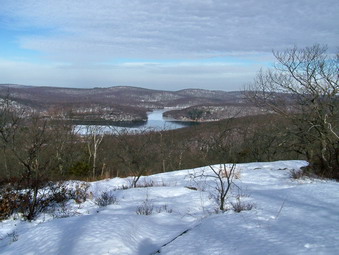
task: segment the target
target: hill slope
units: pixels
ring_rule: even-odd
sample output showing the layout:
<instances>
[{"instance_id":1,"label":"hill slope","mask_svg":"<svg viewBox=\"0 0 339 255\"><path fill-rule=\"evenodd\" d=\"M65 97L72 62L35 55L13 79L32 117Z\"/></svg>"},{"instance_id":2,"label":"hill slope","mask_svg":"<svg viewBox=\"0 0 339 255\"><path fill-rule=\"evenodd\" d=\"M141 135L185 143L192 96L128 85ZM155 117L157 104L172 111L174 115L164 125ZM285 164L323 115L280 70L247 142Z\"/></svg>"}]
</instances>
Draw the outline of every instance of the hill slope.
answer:
<instances>
[{"instance_id":1,"label":"hill slope","mask_svg":"<svg viewBox=\"0 0 339 255\"><path fill-rule=\"evenodd\" d=\"M52 117L65 118L78 121L146 121L147 117L146 112L150 110L167 107L184 108L199 105L218 105L229 104L244 105L244 95L240 92L233 92L217 91L197 89L189 89L177 91L170 91L154 90L135 87L120 86L104 88L83 89L52 87L42 87L18 85L6 84L0 84L0 98L8 98L23 106L28 107L37 112L41 112L47 117Z\"/></svg>"},{"instance_id":2,"label":"hill slope","mask_svg":"<svg viewBox=\"0 0 339 255\"><path fill-rule=\"evenodd\" d=\"M11 98L25 102L30 102L33 106L34 104L41 105L61 104L72 103L81 103L112 104L127 105L137 107L162 108L168 106L176 106L179 104L189 104L187 105L206 103L220 103L224 102L235 103L239 103L243 96L240 92L232 92L205 90L189 89L177 91L170 91L154 90L135 87L119 86L104 88L83 89L51 87L41 87L17 85L5 84L0 85L0 96L3 97L9 94ZM239 97L234 97L235 93Z\"/></svg>"},{"instance_id":3,"label":"hill slope","mask_svg":"<svg viewBox=\"0 0 339 255\"><path fill-rule=\"evenodd\" d=\"M289 171L298 169L307 163L303 161L280 161L276 162L241 164L237 165L238 177L235 181L238 187L233 189L226 205L231 208L230 202L236 202L238 198L244 203L254 204L253 210L237 213L230 209L224 213L215 214L216 203L212 196L215 192L215 183L213 178L201 177L201 173L212 174L210 167L165 173L141 178L144 188L120 189L130 183L130 178L121 179L117 178L90 183L89 191L94 199L104 192L110 191L118 199L115 204L100 208L90 199L79 205L73 202L69 203L63 211L43 215L36 221L29 223L14 219L1 222L0 235L0 253L8 255L23 254L131 254L145 255L154 254L158 251L162 254L207 254L339 254L339 211L338 182L311 179L295 180L289 179ZM150 215L137 215L138 210L147 206L153 208ZM67 209L70 217L64 218Z\"/></svg>"}]
</instances>

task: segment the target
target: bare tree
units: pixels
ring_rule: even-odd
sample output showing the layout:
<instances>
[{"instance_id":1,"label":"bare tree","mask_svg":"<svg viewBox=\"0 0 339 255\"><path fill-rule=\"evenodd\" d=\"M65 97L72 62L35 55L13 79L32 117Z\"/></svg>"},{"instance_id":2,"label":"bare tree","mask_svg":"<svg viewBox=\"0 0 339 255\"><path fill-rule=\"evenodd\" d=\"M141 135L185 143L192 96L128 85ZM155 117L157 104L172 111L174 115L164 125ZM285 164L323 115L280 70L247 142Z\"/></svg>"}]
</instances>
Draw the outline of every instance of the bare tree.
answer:
<instances>
[{"instance_id":1,"label":"bare tree","mask_svg":"<svg viewBox=\"0 0 339 255\"><path fill-rule=\"evenodd\" d=\"M97 164L98 150L101 143L104 137L103 128L100 126L87 126L87 130L86 135L88 139L87 141L87 145L89 156L89 163L92 159L92 176L95 177L96 173Z\"/></svg>"},{"instance_id":2,"label":"bare tree","mask_svg":"<svg viewBox=\"0 0 339 255\"><path fill-rule=\"evenodd\" d=\"M120 130L122 131L115 130L116 134L113 136L118 148L115 155L126 169L128 173L133 175L132 187L136 187L137 183L142 175L146 175L151 169L153 164L152 161L155 160L153 150L156 150L158 148L152 146L154 143L152 141L156 135L153 131L146 129L134 133L127 130Z\"/></svg>"},{"instance_id":3,"label":"bare tree","mask_svg":"<svg viewBox=\"0 0 339 255\"><path fill-rule=\"evenodd\" d=\"M72 164L75 159L76 161L76 154L78 150L75 145L80 145L79 141L78 130L69 123L64 121L59 121L59 120L49 124L50 139L49 143L53 148L50 155L54 157L56 168L56 174L59 176L64 176L68 174L67 170Z\"/></svg>"},{"instance_id":4,"label":"bare tree","mask_svg":"<svg viewBox=\"0 0 339 255\"><path fill-rule=\"evenodd\" d=\"M215 190L211 194L215 199L218 205L220 211L224 211L226 210L225 206L229 193L234 185L237 185L233 181L236 176L236 164L231 164L229 165L225 164L221 164L218 166L208 166L212 170L211 174L204 171L200 174L196 175L195 173L190 176L195 181L196 178L211 179L213 180L213 184L210 186Z\"/></svg>"},{"instance_id":5,"label":"bare tree","mask_svg":"<svg viewBox=\"0 0 339 255\"><path fill-rule=\"evenodd\" d=\"M46 185L48 173L52 168L53 157L48 155L50 145L49 140L49 134L46 121L41 119L38 115L32 115L28 116L24 115L20 115L21 111L15 113L15 109L11 108L5 108L3 114L7 113L10 118L6 119L5 125L2 125L0 129L0 139L14 160L11 164L13 169L16 168L20 170L13 174L18 180L14 185L19 189L25 189L21 192L20 199L20 203L24 204L24 217L31 221L41 209L40 205L39 190Z\"/></svg>"},{"instance_id":6,"label":"bare tree","mask_svg":"<svg viewBox=\"0 0 339 255\"><path fill-rule=\"evenodd\" d=\"M10 188L13 195L15 195L12 200L13 208L19 206L21 211L26 219L30 220L34 219L41 210L46 207L47 200L42 188L49 186L48 180L53 179L52 175L59 165L63 163L63 159L55 155L56 147L62 155L63 148L59 148L58 141L56 138L55 129L51 123L36 113L8 99L4 99L0 105L0 141L4 154L2 159L4 166L8 172L6 176L11 183Z\"/></svg>"},{"instance_id":7,"label":"bare tree","mask_svg":"<svg viewBox=\"0 0 339 255\"><path fill-rule=\"evenodd\" d=\"M222 164L219 168L214 168L216 167L209 166L213 173L214 174L210 176L215 179L215 188L217 192L217 200L219 207L220 210L223 211L225 210L225 204L229 191L230 191L233 184L233 180L235 176L235 172L236 166L237 165L233 164L229 167L228 168L226 164Z\"/></svg>"},{"instance_id":8,"label":"bare tree","mask_svg":"<svg viewBox=\"0 0 339 255\"><path fill-rule=\"evenodd\" d=\"M323 176L339 178L339 115L339 87L338 83L339 77L339 54L332 56L327 54L327 48L319 45L314 46L301 49L294 48L279 52L273 52L277 62L274 67L265 71L261 70L247 92L248 97L258 105L287 118L290 122L290 126L289 135L294 136L295 140L294 146L295 150L306 156L310 163L310 169Z\"/></svg>"},{"instance_id":9,"label":"bare tree","mask_svg":"<svg viewBox=\"0 0 339 255\"><path fill-rule=\"evenodd\" d=\"M2 148L3 164L3 168L5 172L6 177L8 178L13 174L10 169L8 159L10 157L12 145L18 129L21 124L23 115L24 116L26 110L22 108L18 110L14 102L10 100L10 96L8 95L4 98L0 98L0 143Z\"/></svg>"}]
</instances>

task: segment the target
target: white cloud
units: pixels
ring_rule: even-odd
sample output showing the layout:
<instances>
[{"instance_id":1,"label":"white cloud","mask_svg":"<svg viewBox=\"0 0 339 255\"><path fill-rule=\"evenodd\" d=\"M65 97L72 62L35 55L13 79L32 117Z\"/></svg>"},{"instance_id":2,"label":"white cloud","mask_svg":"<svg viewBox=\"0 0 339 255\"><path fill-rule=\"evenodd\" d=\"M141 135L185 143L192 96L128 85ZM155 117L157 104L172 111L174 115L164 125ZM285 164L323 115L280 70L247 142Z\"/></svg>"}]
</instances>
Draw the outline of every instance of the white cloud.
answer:
<instances>
[{"instance_id":1,"label":"white cloud","mask_svg":"<svg viewBox=\"0 0 339 255\"><path fill-rule=\"evenodd\" d=\"M195 1L179 0L164 1L146 0L117 0L95 1L91 0L71 1L66 0L6 1L1 9L11 17L15 17L15 26L49 28L52 32L41 36L24 35L21 39L22 47L35 50L40 50L55 58L62 58L70 61L79 60L107 59L118 57L153 57L158 58L179 57L192 58L226 53L234 51L269 51L274 48L283 48L296 44L301 46L319 42L327 44L331 47L337 47L339 22L337 16L339 9L339 2L335 0L301 0L297 1L291 0L279 1L263 0L259 1L248 0L229 1L225 0Z\"/></svg>"},{"instance_id":2,"label":"white cloud","mask_svg":"<svg viewBox=\"0 0 339 255\"><path fill-rule=\"evenodd\" d=\"M316 43L327 44L332 51L338 46L339 8L339 1L335 0L236 0L170 0L166 1L152 0L103 0L99 1L87 0L16 0L2 0L0 7L0 26L10 30L19 31L18 40L21 48L40 52L45 61L69 63L66 69L52 64L47 67L21 64L17 66L1 64L8 73L1 70L10 81L20 80L24 83L41 83L68 85L80 84L93 87L98 83L135 85L146 86L150 84L166 87L170 84L174 86L201 86L212 83L214 87L221 87L225 84L231 84L232 89L249 79L266 59L272 49L282 49L294 45L302 47ZM258 63L250 65L223 64L219 63L210 64L202 63L198 64L178 62L171 64L162 63L161 60L172 59L196 60L219 56L228 56L239 57L244 60L253 59ZM154 59L153 63L128 63L117 65L102 66L96 64L121 59ZM22 71L27 80L14 75Z\"/></svg>"},{"instance_id":3,"label":"white cloud","mask_svg":"<svg viewBox=\"0 0 339 255\"><path fill-rule=\"evenodd\" d=\"M10 83L32 85L66 86L73 87L87 87L104 86L127 85L153 88L169 90L176 90L189 87L228 90L237 90L241 89L243 84L250 82L255 73L259 68L259 64L244 65L238 64L216 63L191 63L187 62L179 63L160 63L138 62L113 64L87 65L76 65L60 64L54 65L38 64L34 64L26 62L17 62L0 59L0 75L2 78L2 83Z\"/></svg>"}]
</instances>

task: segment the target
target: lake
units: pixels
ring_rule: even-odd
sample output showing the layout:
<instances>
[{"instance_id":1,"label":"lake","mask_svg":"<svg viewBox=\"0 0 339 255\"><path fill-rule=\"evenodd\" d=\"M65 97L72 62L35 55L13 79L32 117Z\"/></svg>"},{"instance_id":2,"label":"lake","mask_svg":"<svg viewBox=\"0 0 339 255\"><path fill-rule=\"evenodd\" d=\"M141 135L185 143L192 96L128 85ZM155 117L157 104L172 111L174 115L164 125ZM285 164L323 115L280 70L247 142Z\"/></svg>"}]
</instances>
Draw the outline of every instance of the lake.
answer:
<instances>
[{"instance_id":1,"label":"lake","mask_svg":"<svg viewBox=\"0 0 339 255\"><path fill-rule=\"evenodd\" d=\"M195 122L188 122L176 121L172 119L167 118L163 118L162 114L167 111L172 109L159 109L161 110L156 110L147 113L148 118L147 122L129 123L127 122L108 125L77 125L76 128L80 133L85 134L87 129L94 129L101 133L112 133L121 131L136 132L146 130L153 130L157 131L177 129L190 126L198 124Z\"/></svg>"}]
</instances>

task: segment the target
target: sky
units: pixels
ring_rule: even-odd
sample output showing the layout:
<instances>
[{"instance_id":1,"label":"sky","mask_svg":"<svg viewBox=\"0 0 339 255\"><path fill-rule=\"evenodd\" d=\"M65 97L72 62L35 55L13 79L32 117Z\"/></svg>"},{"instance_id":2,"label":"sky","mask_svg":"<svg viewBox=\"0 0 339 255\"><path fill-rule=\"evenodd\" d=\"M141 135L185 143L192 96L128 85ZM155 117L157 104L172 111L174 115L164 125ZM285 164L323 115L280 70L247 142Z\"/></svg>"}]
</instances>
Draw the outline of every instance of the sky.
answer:
<instances>
[{"instance_id":1,"label":"sky","mask_svg":"<svg viewBox=\"0 0 339 255\"><path fill-rule=\"evenodd\" d=\"M95 87L126 86L136 86L154 89L175 90L187 88L198 88L222 90L241 90L252 81L260 68L269 66L273 63L272 50L283 50L294 46L305 47L315 44L327 45L329 53L337 53L339 44L339 0L333 0L165 0L0 0L0 83L22 84L27 85L87 88Z\"/></svg>"}]
</instances>

